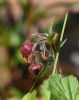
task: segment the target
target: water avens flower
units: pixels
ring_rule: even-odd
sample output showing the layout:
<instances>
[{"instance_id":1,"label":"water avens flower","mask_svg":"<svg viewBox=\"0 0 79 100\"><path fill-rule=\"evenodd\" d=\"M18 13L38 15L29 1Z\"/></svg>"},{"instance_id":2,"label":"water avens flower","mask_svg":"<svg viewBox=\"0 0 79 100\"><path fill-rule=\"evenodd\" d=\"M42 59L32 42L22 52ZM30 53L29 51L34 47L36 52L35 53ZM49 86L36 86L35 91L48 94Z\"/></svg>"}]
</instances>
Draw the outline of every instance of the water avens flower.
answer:
<instances>
[{"instance_id":1,"label":"water avens flower","mask_svg":"<svg viewBox=\"0 0 79 100\"><path fill-rule=\"evenodd\" d=\"M39 33L35 33L37 34L31 34L27 39L22 45L21 48L21 52L23 56L25 61L28 63L30 63L29 69L28 67L30 73L38 75L36 74L38 74L40 69L42 68L40 67L44 67L44 64L46 67L51 66L51 62L50 64L49 62L53 61L53 53L54 54L53 50L54 50L52 46L53 44L54 46L54 41L52 40L54 37L55 33L51 34L45 33L46 34ZM51 57L52 59L50 59Z\"/></svg>"}]
</instances>

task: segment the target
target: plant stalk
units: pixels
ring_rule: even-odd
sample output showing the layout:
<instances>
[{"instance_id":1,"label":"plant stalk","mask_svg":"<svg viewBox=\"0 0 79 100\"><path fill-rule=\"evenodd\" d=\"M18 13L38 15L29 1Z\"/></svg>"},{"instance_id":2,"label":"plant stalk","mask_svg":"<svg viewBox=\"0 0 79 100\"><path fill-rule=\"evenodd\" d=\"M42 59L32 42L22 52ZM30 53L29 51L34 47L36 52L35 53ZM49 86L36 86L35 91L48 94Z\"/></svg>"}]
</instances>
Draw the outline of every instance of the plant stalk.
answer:
<instances>
[{"instance_id":1,"label":"plant stalk","mask_svg":"<svg viewBox=\"0 0 79 100\"><path fill-rule=\"evenodd\" d=\"M55 74L58 61L59 55L59 51L61 47L60 47L63 39L65 28L68 16L68 11L65 16L63 27L61 33L59 44L57 53L56 54L54 65L53 72L52 74L54 75Z\"/></svg>"},{"instance_id":2,"label":"plant stalk","mask_svg":"<svg viewBox=\"0 0 79 100\"><path fill-rule=\"evenodd\" d=\"M30 90L31 93L36 84L43 71L45 70L46 66L44 66L38 74L36 79L31 89Z\"/></svg>"}]
</instances>

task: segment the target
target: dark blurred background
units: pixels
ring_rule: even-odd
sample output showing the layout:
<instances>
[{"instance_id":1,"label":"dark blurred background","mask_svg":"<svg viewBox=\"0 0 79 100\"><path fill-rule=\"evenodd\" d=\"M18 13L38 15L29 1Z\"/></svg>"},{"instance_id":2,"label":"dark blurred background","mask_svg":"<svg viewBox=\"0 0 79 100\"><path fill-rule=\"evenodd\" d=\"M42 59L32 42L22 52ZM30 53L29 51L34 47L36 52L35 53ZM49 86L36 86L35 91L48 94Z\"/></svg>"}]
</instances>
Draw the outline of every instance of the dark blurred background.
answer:
<instances>
[{"instance_id":1,"label":"dark blurred background","mask_svg":"<svg viewBox=\"0 0 79 100\"><path fill-rule=\"evenodd\" d=\"M61 72L64 74L73 74L79 78L79 0L35 0L0 0L0 100L20 100L20 99L25 93L29 91L33 84L35 80L35 76L34 78L28 71L28 64L25 63L20 52L20 46L27 37L28 35L33 33L36 32L43 32L41 33L47 32L52 19L54 20L53 31L54 31L60 34L62 29L64 18L64 16L67 11L69 12L67 24L66 26L64 38L67 38L67 42L65 44L62 48L60 53L59 64L59 70L61 67ZM45 77L45 76L38 81L40 81L39 84Z\"/></svg>"}]
</instances>

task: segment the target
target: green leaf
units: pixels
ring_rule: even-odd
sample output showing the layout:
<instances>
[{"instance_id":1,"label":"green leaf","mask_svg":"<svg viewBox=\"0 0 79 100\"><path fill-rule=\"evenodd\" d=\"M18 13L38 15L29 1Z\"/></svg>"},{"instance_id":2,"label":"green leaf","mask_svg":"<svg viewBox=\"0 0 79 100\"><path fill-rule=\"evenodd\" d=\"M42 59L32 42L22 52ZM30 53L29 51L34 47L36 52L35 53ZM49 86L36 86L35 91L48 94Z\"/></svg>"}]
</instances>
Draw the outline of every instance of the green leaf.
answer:
<instances>
[{"instance_id":1,"label":"green leaf","mask_svg":"<svg viewBox=\"0 0 79 100\"><path fill-rule=\"evenodd\" d=\"M30 93L30 92L25 95L21 100L35 100L36 93L35 89L34 91Z\"/></svg>"},{"instance_id":2,"label":"green leaf","mask_svg":"<svg viewBox=\"0 0 79 100\"><path fill-rule=\"evenodd\" d=\"M77 99L75 100L79 100L79 82L78 84L76 96L75 98Z\"/></svg>"},{"instance_id":3,"label":"green leaf","mask_svg":"<svg viewBox=\"0 0 79 100\"><path fill-rule=\"evenodd\" d=\"M45 82L40 86L39 91L42 97L42 99L40 100L50 100L50 92L48 86L48 80L45 80L47 81L43 81Z\"/></svg>"},{"instance_id":4,"label":"green leaf","mask_svg":"<svg viewBox=\"0 0 79 100\"><path fill-rule=\"evenodd\" d=\"M70 76L63 77L62 75L54 74L56 75L52 75L49 79L49 88L51 92L51 95L54 95L56 98L56 100L79 100L77 99L79 96L79 92L77 92L77 89L79 91L78 88L79 84L77 79L73 76L72 75Z\"/></svg>"}]
</instances>

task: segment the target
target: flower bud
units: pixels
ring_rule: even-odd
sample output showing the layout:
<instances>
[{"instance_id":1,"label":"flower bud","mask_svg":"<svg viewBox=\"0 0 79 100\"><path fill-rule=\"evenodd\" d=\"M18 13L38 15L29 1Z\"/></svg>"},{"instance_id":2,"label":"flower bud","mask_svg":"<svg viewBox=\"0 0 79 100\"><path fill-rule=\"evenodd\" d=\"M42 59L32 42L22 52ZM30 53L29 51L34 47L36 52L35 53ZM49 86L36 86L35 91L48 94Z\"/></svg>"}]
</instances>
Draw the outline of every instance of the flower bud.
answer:
<instances>
[{"instance_id":1,"label":"flower bud","mask_svg":"<svg viewBox=\"0 0 79 100\"><path fill-rule=\"evenodd\" d=\"M31 64L29 67L29 69L28 69L31 74L36 75L37 75L42 67L43 66L39 63L33 63L35 64Z\"/></svg>"},{"instance_id":2,"label":"flower bud","mask_svg":"<svg viewBox=\"0 0 79 100\"><path fill-rule=\"evenodd\" d=\"M47 55L45 51L41 51L43 52L40 52L40 57L41 55L42 60L47 60Z\"/></svg>"},{"instance_id":3,"label":"flower bud","mask_svg":"<svg viewBox=\"0 0 79 100\"><path fill-rule=\"evenodd\" d=\"M26 42L22 44L21 48L21 52L25 60L25 61L29 63L34 55L32 52L32 49L34 44L30 42ZM32 56L32 54L33 54L33 55Z\"/></svg>"}]
</instances>

